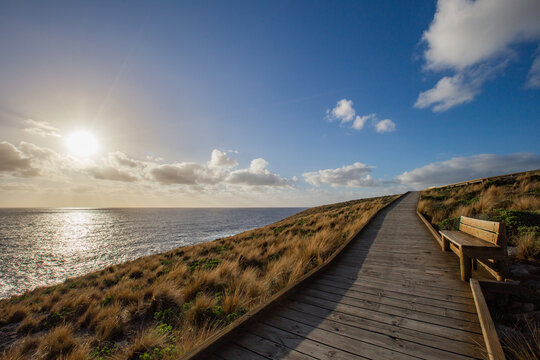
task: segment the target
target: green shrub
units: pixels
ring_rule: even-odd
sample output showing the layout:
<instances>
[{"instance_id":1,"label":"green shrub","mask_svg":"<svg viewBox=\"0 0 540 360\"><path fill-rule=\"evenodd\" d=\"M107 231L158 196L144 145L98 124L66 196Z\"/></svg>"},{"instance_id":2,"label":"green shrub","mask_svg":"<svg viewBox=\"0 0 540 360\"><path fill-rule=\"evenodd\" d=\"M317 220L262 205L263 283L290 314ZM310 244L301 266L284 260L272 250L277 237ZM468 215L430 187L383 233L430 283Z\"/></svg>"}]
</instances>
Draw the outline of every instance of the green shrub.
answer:
<instances>
[{"instance_id":1,"label":"green shrub","mask_svg":"<svg viewBox=\"0 0 540 360\"><path fill-rule=\"evenodd\" d=\"M202 268L203 269L212 269L216 267L220 264L222 260L217 258L204 258L196 261L192 261L189 265L189 270L194 271Z\"/></svg>"},{"instance_id":2,"label":"green shrub","mask_svg":"<svg viewBox=\"0 0 540 360\"><path fill-rule=\"evenodd\" d=\"M532 227L540 227L540 213L536 211L514 210L498 209L494 209L494 219L505 224L509 232L519 232L519 228Z\"/></svg>"},{"instance_id":3,"label":"green shrub","mask_svg":"<svg viewBox=\"0 0 540 360\"><path fill-rule=\"evenodd\" d=\"M455 217L457 218L452 218L446 219L442 221L438 224L438 229L441 230L459 230L460 218L461 217Z\"/></svg>"}]
</instances>

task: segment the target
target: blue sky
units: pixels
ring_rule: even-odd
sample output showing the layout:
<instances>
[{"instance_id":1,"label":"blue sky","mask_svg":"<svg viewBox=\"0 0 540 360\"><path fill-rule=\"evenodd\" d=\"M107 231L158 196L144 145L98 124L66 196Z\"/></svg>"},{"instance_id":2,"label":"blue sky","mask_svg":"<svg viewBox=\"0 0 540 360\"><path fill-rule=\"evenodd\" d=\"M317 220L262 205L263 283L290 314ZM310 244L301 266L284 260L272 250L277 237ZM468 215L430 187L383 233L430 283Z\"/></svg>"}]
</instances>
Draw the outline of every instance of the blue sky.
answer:
<instances>
[{"instance_id":1,"label":"blue sky","mask_svg":"<svg viewBox=\"0 0 540 360\"><path fill-rule=\"evenodd\" d=\"M540 116L540 4L536 1L447 0L417 3L397 1L292 1L72 2L4 1L0 4L0 180L1 206L305 206L388 193L510 172L540 168L539 144ZM82 130L98 144L96 153L81 155L66 143Z\"/></svg>"}]
</instances>

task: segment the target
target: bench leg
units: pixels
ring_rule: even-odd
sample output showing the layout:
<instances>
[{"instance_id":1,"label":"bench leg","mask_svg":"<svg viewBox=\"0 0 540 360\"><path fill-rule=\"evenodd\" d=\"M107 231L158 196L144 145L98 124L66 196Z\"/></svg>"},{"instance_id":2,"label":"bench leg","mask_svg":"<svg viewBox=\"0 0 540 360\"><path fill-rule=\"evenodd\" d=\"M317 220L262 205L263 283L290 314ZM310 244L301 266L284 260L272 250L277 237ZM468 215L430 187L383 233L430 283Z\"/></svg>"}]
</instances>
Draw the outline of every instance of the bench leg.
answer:
<instances>
[{"instance_id":1,"label":"bench leg","mask_svg":"<svg viewBox=\"0 0 540 360\"><path fill-rule=\"evenodd\" d=\"M509 264L508 260L499 260L494 262L496 266L498 271L497 278L498 281L503 281L505 277L509 276L508 275L509 269Z\"/></svg>"},{"instance_id":2,"label":"bench leg","mask_svg":"<svg viewBox=\"0 0 540 360\"><path fill-rule=\"evenodd\" d=\"M442 249L443 251L447 251L451 248L449 248L449 243L448 239L446 239L443 235L442 237Z\"/></svg>"},{"instance_id":3,"label":"bench leg","mask_svg":"<svg viewBox=\"0 0 540 360\"><path fill-rule=\"evenodd\" d=\"M471 269L471 259L470 257L466 255L461 251L460 254L460 260L461 280L463 281L467 281L470 279L472 270Z\"/></svg>"}]
</instances>

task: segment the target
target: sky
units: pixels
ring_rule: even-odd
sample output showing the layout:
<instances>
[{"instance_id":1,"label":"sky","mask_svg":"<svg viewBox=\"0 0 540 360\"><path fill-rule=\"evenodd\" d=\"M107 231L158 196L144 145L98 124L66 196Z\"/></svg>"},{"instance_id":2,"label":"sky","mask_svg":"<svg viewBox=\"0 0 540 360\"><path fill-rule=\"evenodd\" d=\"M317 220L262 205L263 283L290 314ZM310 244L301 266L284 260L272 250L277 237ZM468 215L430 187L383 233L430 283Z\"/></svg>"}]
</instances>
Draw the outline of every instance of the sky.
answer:
<instances>
[{"instance_id":1,"label":"sky","mask_svg":"<svg viewBox=\"0 0 540 360\"><path fill-rule=\"evenodd\" d=\"M540 168L540 4L538 0L338 1L3 1L0 7L0 207L228 207L309 206L407 191L477 178Z\"/></svg>"}]
</instances>

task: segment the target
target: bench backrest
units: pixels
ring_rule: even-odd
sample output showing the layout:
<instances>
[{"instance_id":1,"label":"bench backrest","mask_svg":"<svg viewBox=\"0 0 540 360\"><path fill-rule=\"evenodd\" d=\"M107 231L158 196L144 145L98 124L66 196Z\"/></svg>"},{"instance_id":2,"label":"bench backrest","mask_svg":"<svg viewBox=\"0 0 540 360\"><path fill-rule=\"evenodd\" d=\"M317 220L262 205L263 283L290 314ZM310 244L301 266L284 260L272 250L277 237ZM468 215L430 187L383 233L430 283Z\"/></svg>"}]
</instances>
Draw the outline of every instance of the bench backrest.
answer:
<instances>
[{"instance_id":1,"label":"bench backrest","mask_svg":"<svg viewBox=\"0 0 540 360\"><path fill-rule=\"evenodd\" d=\"M469 217L461 216L459 230L474 236L481 239L505 248L506 246L506 240L504 224L497 222L488 221L470 218Z\"/></svg>"}]
</instances>

